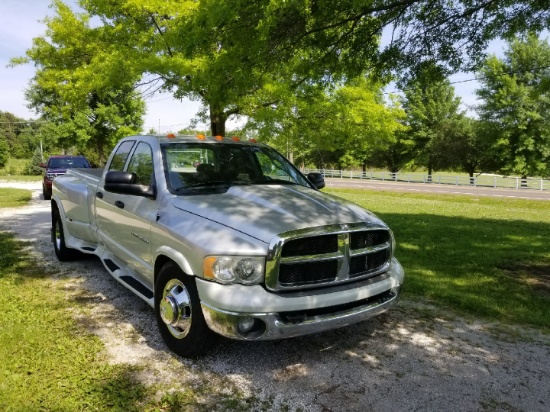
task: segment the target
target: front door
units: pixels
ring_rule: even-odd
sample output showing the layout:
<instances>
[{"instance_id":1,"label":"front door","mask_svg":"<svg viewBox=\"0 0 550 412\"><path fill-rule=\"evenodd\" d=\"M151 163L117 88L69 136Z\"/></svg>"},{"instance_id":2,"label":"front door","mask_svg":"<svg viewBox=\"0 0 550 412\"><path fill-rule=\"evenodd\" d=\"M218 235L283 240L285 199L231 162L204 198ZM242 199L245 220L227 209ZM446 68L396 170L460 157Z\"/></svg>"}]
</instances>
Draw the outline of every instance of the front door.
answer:
<instances>
[{"instance_id":1,"label":"front door","mask_svg":"<svg viewBox=\"0 0 550 412\"><path fill-rule=\"evenodd\" d=\"M97 189L103 193L103 198L96 200L96 204L98 219L98 230L106 244L107 248L119 259L135 272L143 283L153 289L153 281L149 275L152 271L151 239L151 224L156 219L158 206L156 200L139 196L119 194L107 192L102 188ZM146 143L140 142L132 153L122 170L135 173L137 177L137 183L146 186L156 184L153 165L152 148ZM109 170L118 170L110 167Z\"/></svg>"}]
</instances>

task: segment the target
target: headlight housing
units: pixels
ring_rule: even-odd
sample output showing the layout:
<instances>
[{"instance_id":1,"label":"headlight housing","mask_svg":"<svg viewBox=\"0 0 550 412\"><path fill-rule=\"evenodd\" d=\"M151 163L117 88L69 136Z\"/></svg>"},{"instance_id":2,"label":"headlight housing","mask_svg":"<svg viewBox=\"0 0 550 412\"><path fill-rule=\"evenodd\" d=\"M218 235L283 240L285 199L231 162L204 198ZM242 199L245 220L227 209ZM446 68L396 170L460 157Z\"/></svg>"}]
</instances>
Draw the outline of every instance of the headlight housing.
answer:
<instances>
[{"instance_id":1,"label":"headlight housing","mask_svg":"<svg viewBox=\"0 0 550 412\"><path fill-rule=\"evenodd\" d=\"M203 278L226 284L238 283L247 285L252 284L258 284L264 282L265 266L265 257L241 256L207 256L203 262Z\"/></svg>"},{"instance_id":2,"label":"headlight housing","mask_svg":"<svg viewBox=\"0 0 550 412\"><path fill-rule=\"evenodd\" d=\"M56 178L56 174L53 174L50 173L46 174L46 176L47 180L52 181Z\"/></svg>"}]
</instances>

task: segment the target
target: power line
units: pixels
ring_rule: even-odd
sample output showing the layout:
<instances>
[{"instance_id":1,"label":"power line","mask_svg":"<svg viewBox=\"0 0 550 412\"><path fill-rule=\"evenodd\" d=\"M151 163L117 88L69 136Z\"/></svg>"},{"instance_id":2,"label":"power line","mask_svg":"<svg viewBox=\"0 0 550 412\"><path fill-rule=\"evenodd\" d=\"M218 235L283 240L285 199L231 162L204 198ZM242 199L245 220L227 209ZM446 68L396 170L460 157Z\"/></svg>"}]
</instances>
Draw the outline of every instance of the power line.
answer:
<instances>
[{"instance_id":1,"label":"power line","mask_svg":"<svg viewBox=\"0 0 550 412\"><path fill-rule=\"evenodd\" d=\"M545 66L541 66L528 70L506 71L501 72L504 75L513 75L529 73L535 73L541 71L550 69L550 64ZM449 83L451 85L471 82L476 81L480 81L489 79L485 75L480 77L475 77L470 79L453 81ZM382 93L384 94L397 93L411 89L404 89L402 90L396 90Z\"/></svg>"}]
</instances>

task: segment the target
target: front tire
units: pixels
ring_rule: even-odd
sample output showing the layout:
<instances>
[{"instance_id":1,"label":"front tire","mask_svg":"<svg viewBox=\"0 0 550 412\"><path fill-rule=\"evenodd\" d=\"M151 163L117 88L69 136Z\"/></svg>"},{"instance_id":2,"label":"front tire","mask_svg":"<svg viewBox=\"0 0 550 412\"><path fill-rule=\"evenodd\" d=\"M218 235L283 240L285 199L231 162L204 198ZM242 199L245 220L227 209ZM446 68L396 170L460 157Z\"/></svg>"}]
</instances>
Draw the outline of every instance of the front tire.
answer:
<instances>
[{"instance_id":1,"label":"front tire","mask_svg":"<svg viewBox=\"0 0 550 412\"><path fill-rule=\"evenodd\" d=\"M155 312L157 323L161 336L170 350L183 357L194 357L206 353L215 341L215 335L208 327L203 315L194 278L185 274L178 265L170 261L161 268L155 286Z\"/></svg>"},{"instance_id":2,"label":"front tire","mask_svg":"<svg viewBox=\"0 0 550 412\"><path fill-rule=\"evenodd\" d=\"M52 222L52 239L54 247L54 251L58 260L63 261L68 261L73 260L77 257L78 251L74 249L68 248L65 243L65 238L62 221L58 209L53 213Z\"/></svg>"},{"instance_id":3,"label":"front tire","mask_svg":"<svg viewBox=\"0 0 550 412\"><path fill-rule=\"evenodd\" d=\"M50 191L49 193L43 184L43 196L44 200L50 200L52 195L51 195Z\"/></svg>"}]
</instances>

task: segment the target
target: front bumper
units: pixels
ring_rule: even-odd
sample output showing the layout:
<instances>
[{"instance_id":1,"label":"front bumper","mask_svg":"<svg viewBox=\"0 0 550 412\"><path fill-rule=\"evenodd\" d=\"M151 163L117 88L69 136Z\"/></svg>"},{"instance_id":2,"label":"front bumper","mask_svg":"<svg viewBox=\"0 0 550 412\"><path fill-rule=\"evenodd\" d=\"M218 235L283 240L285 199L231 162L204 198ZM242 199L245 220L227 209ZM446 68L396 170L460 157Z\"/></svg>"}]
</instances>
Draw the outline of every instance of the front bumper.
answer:
<instances>
[{"instance_id":1,"label":"front bumper","mask_svg":"<svg viewBox=\"0 0 550 412\"><path fill-rule=\"evenodd\" d=\"M212 294L204 293L206 299L201 299L203 314L210 329L225 337L241 340L272 340L299 336L321 332L357 323L385 312L397 303L403 279L403 270L399 263L394 259L390 270L384 274L343 291L326 292L318 295L307 295L292 297L272 294L260 288L244 287L249 289L249 299L241 305L234 304L245 296L228 290L224 294L215 293L218 299L217 305L213 303ZM198 281L200 296L209 288L203 281ZM220 308L224 303L222 296L230 297L231 303L230 308ZM214 289L229 285L212 285ZM251 305L251 301L257 304Z\"/></svg>"}]
</instances>

